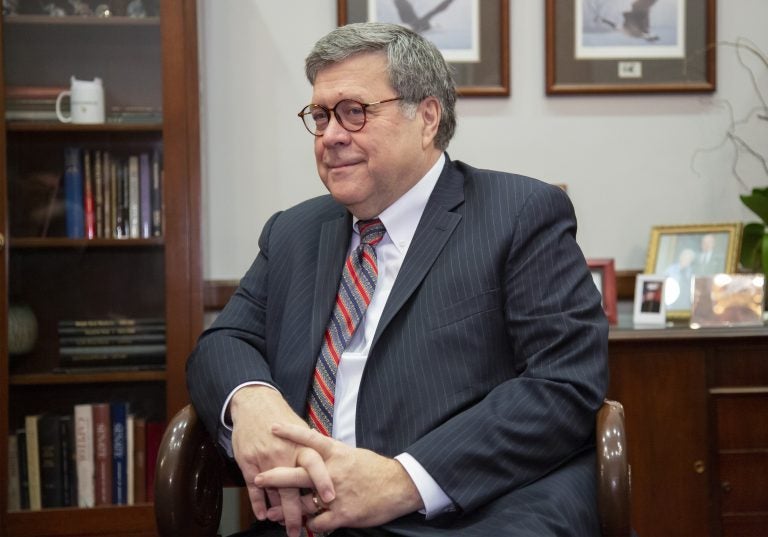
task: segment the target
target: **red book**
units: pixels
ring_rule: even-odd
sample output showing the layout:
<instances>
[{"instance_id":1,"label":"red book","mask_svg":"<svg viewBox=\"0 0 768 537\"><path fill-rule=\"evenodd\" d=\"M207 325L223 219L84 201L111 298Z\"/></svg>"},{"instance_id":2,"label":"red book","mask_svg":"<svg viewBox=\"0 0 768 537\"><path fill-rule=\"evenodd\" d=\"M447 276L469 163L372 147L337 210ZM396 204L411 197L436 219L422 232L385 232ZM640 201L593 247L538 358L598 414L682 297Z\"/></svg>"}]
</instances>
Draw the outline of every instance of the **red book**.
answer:
<instances>
[{"instance_id":1,"label":"red book","mask_svg":"<svg viewBox=\"0 0 768 537\"><path fill-rule=\"evenodd\" d=\"M94 444L94 463L95 505L112 504L112 431L110 413L110 405L107 403L93 404Z\"/></svg>"},{"instance_id":2,"label":"red book","mask_svg":"<svg viewBox=\"0 0 768 537\"><path fill-rule=\"evenodd\" d=\"M134 489L133 493L134 503L143 503L147 501L146 494L146 422L144 418L134 418L134 476L133 481Z\"/></svg>"},{"instance_id":3,"label":"red book","mask_svg":"<svg viewBox=\"0 0 768 537\"><path fill-rule=\"evenodd\" d=\"M84 206L85 228L85 238L92 239L96 237L94 197L94 186L91 162L91 153L88 149L83 152L84 178Z\"/></svg>"},{"instance_id":4,"label":"red book","mask_svg":"<svg viewBox=\"0 0 768 537\"><path fill-rule=\"evenodd\" d=\"M154 501L154 494L155 472L159 448L165 428L165 423L157 421L147 421L145 425L146 447L146 499L149 503Z\"/></svg>"}]
</instances>

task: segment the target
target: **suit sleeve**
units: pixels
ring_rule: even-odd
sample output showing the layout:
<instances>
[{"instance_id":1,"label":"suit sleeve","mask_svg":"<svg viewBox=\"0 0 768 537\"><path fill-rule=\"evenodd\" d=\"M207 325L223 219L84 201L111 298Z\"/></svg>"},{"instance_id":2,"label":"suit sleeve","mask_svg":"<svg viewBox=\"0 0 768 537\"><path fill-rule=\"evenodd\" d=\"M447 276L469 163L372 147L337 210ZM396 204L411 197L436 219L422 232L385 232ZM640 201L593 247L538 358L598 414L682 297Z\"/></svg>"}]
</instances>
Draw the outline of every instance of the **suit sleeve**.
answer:
<instances>
[{"instance_id":1,"label":"suit sleeve","mask_svg":"<svg viewBox=\"0 0 768 537\"><path fill-rule=\"evenodd\" d=\"M407 450L427 471L462 511L468 513L514 489L536 480L586 449L594 442L594 418L607 388L607 324L600 299L582 254L575 240L576 222L571 203L561 189L545 187L534 190L517 214L503 272L504 318L511 356L519 375L495 387L480 401L455 415L411 445Z\"/></svg>"},{"instance_id":2,"label":"suit sleeve","mask_svg":"<svg viewBox=\"0 0 768 537\"><path fill-rule=\"evenodd\" d=\"M269 242L271 228L279 212L266 223L259 240L259 253L230 300L211 326L201 336L187 363L186 370L187 382L192 401L210 434L216 438L221 434L230 435L230 431L222 431L220 416L223 405L232 390L242 383L253 381L272 383L270 369L266 360L265 335L268 276Z\"/></svg>"}]
</instances>

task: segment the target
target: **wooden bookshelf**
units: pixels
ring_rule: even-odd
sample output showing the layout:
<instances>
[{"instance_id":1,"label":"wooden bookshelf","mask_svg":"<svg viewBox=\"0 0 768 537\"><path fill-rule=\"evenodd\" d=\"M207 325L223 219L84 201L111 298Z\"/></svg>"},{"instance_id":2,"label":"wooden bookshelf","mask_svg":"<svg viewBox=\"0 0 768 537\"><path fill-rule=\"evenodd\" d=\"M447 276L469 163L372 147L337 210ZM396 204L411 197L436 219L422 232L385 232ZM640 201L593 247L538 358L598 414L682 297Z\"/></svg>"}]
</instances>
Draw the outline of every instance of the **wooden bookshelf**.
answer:
<instances>
[{"instance_id":1,"label":"wooden bookshelf","mask_svg":"<svg viewBox=\"0 0 768 537\"><path fill-rule=\"evenodd\" d=\"M24 14L4 16L0 25L0 87L68 87L70 75L82 79L103 78L108 121L100 125L76 125L45 121L5 121L0 137L0 267L0 447L0 535L31 536L156 536L152 504L12 511L8 510L8 436L23 426L24 415L47 412L68 415L74 404L129 400L137 413L159 421L169 418L188 401L183 373L186 360L202 328L203 296L200 236L200 187L196 0L159 0L159 12L138 20L123 15L106 18ZM69 238L63 229L57 190L53 188L40 207L38 184L56 185L63 173L63 149L69 146L109 152L120 157L157 150L162 153L162 236L139 238ZM58 371L58 320L154 317L165 319L165 366L162 370L148 369ZM23 354L9 354L9 313L20 304L32 311L38 328L34 349ZM110 116L111 107L163 110L157 121L123 120ZM41 209L48 210L44 227L37 222ZM5 116L5 102L0 102L0 112Z\"/></svg>"}]
</instances>

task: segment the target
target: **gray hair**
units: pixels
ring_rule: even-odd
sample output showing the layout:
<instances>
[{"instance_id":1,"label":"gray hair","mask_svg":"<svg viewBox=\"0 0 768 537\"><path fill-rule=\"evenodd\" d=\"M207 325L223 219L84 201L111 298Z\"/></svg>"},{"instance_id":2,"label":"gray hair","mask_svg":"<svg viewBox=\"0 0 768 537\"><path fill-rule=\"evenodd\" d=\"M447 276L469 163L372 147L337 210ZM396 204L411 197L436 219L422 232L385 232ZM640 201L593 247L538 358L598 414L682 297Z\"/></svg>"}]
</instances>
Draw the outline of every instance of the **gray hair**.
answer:
<instances>
[{"instance_id":1,"label":"gray hair","mask_svg":"<svg viewBox=\"0 0 768 537\"><path fill-rule=\"evenodd\" d=\"M388 62L387 68L390 84L405 103L404 110L415 110L415 106L427 97L433 96L440 102L442 113L434 143L438 149L445 150L455 131L456 125L455 105L456 97L455 85L449 68L436 46L418 34L402 26L382 23L355 23L337 28L319 40L306 58L305 71L309 81L313 86L317 75L323 69L357 54L381 52L386 54Z\"/></svg>"}]
</instances>

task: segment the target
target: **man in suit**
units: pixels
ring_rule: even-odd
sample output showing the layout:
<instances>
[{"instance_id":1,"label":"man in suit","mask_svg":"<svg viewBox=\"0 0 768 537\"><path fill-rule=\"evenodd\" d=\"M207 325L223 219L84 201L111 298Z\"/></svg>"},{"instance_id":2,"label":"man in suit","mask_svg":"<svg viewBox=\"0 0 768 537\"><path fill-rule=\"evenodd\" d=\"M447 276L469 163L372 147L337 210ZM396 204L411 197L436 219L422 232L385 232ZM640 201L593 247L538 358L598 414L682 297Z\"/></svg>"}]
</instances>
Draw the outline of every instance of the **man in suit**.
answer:
<instances>
[{"instance_id":1,"label":"man in suit","mask_svg":"<svg viewBox=\"0 0 768 537\"><path fill-rule=\"evenodd\" d=\"M313 87L312 102L298 114L313 137L319 176L330 193L273 215L261 233L259 254L226 307L201 338L188 363L188 384L194 405L208 428L233 455L243 472L255 515L264 522L260 535L300 535L301 527L334 535L599 535L595 495L594 420L607 386L607 323L590 272L575 239L576 221L564 190L523 176L479 169L449 158L445 152L455 128L455 91L450 72L438 49L408 28L367 22L338 28L318 41L306 61L306 74Z\"/></svg>"}]
</instances>

